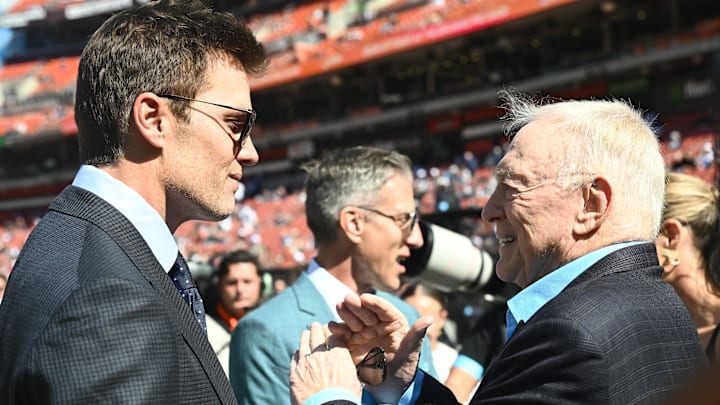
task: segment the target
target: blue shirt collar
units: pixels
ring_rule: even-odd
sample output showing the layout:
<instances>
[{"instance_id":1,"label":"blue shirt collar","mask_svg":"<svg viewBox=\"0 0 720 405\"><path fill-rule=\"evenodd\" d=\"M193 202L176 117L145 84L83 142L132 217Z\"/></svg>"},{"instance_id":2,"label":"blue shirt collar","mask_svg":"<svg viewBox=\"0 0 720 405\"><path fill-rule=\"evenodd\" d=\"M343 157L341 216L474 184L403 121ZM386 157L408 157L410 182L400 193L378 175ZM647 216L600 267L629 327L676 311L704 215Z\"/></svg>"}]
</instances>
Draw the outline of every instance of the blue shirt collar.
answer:
<instances>
[{"instance_id":1,"label":"blue shirt collar","mask_svg":"<svg viewBox=\"0 0 720 405\"><path fill-rule=\"evenodd\" d=\"M178 253L178 246L167 225L158 212L151 206L134 190L122 182L116 179L106 172L90 165L82 165L73 180L73 185L84 189L100 197L126 217L138 231L150 248L153 254L167 273L174 263Z\"/></svg>"},{"instance_id":2,"label":"blue shirt collar","mask_svg":"<svg viewBox=\"0 0 720 405\"><path fill-rule=\"evenodd\" d=\"M642 243L642 241L630 241L611 245L589 253L566 264L544 276L516 294L507 302L508 310L506 315L507 323L507 339L511 336L517 324L521 321L526 322L541 308L561 292L582 273L598 261L609 254L622 248L632 245Z\"/></svg>"}]
</instances>

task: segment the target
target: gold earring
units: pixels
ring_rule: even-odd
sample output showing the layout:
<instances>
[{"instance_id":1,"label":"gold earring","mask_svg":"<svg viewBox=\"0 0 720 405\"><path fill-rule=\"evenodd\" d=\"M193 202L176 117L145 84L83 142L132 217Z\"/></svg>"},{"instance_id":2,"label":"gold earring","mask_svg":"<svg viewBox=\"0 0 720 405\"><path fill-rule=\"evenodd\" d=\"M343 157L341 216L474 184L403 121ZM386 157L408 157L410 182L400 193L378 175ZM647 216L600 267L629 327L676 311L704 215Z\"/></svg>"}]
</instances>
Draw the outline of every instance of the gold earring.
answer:
<instances>
[{"instance_id":1,"label":"gold earring","mask_svg":"<svg viewBox=\"0 0 720 405\"><path fill-rule=\"evenodd\" d=\"M670 264L674 266L676 266L680 264L679 253L677 250L673 250L665 248L661 248L660 251L662 255L663 256L668 259Z\"/></svg>"}]
</instances>

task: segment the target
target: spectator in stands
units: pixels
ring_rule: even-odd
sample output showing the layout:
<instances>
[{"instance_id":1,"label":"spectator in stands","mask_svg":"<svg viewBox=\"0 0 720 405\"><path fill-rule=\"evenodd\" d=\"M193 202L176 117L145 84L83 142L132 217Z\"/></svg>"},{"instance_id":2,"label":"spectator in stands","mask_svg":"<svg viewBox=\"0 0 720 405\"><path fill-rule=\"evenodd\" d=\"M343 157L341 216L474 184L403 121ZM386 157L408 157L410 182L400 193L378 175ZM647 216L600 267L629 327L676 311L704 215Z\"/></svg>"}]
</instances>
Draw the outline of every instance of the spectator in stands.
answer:
<instances>
[{"instance_id":1,"label":"spectator in stands","mask_svg":"<svg viewBox=\"0 0 720 405\"><path fill-rule=\"evenodd\" d=\"M698 155L696 159L698 163L697 165L701 170L707 170L711 168L715 161L714 151L712 143L713 142L707 141L702 144L702 148Z\"/></svg>"},{"instance_id":2,"label":"spectator in stands","mask_svg":"<svg viewBox=\"0 0 720 405\"><path fill-rule=\"evenodd\" d=\"M508 151L496 169L499 184L482 212L483 219L493 223L501 248L495 271L501 279L524 288L508 301L507 341L488 367L471 403L660 403L708 363L685 304L663 279L653 242L660 228L666 172L656 135L640 113L623 101L584 100L560 102L539 106L521 94L503 90L501 98L507 108L508 130L515 133ZM371 390L378 402L395 403L408 385L419 403L455 403L451 392L417 368L417 342L429 321L422 317L410 330L397 310L376 296L365 294L359 297L348 295L337 311L346 323L328 325L350 351L353 361L372 346L380 344L387 354L387 380ZM314 368L317 391L332 386L325 370ZM305 375L314 361L297 361L290 379L297 382L296 375ZM334 391L336 397L352 398L353 385ZM353 365L346 357L336 356L352 374ZM306 379L301 390L308 396L310 384ZM331 349L321 357L334 356Z\"/></svg>"},{"instance_id":3,"label":"spectator in stands","mask_svg":"<svg viewBox=\"0 0 720 405\"><path fill-rule=\"evenodd\" d=\"M229 375L229 349L231 333L241 318L260 305L264 286L258 258L247 250L239 249L223 255L211 277L209 289L205 295L207 315L207 322L208 338L225 372Z\"/></svg>"},{"instance_id":4,"label":"spectator in stands","mask_svg":"<svg viewBox=\"0 0 720 405\"><path fill-rule=\"evenodd\" d=\"M275 295L282 293L288 286L286 280L282 278L275 278L273 281L273 291Z\"/></svg>"},{"instance_id":5,"label":"spectator in stands","mask_svg":"<svg viewBox=\"0 0 720 405\"><path fill-rule=\"evenodd\" d=\"M447 298L443 292L422 283L412 283L405 286L401 291L400 298L414 307L418 312L420 316L431 316L434 320L433 324L427 330L427 337L429 341L432 352L433 361L438 377L439 381L445 381L454 362L459 352L452 346L440 340L444 326L448 318L447 303Z\"/></svg>"},{"instance_id":6,"label":"spectator in stands","mask_svg":"<svg viewBox=\"0 0 720 405\"><path fill-rule=\"evenodd\" d=\"M720 217L718 211L720 194L717 188L694 176L677 173L669 173L665 194L665 206L660 234L656 240L657 251L660 263L664 267L663 279L671 284L685 303L695 324L702 343L710 360L715 361L720 349L720 342L716 339L720 328Z\"/></svg>"},{"instance_id":7,"label":"spectator in stands","mask_svg":"<svg viewBox=\"0 0 720 405\"><path fill-rule=\"evenodd\" d=\"M331 320L339 320L334 307L348 294L374 292L392 302L410 323L418 318L416 310L390 293L400 288L400 276L405 270L400 262L410 256L410 248L422 246L423 240L414 203L410 162L406 156L376 148L359 146L336 151L306 165L306 217L317 247L317 254L308 267L290 287L242 319L232 333L230 360L230 379L240 404L285 403L290 401L288 379L291 357L301 334L314 321L325 323ZM421 363L434 374L429 344L426 343Z\"/></svg>"},{"instance_id":8,"label":"spectator in stands","mask_svg":"<svg viewBox=\"0 0 720 405\"><path fill-rule=\"evenodd\" d=\"M682 148L682 135L680 131L676 130L669 131L668 138L667 147L671 153L678 150Z\"/></svg>"},{"instance_id":9,"label":"spectator in stands","mask_svg":"<svg viewBox=\"0 0 720 405\"><path fill-rule=\"evenodd\" d=\"M266 51L240 19L230 14L213 12L200 1L160 0L124 10L107 19L90 38L80 58L75 107L81 166L72 184L60 193L27 240L12 273L0 312L4 333L0 347L0 403L235 403L232 389L206 337L204 306L172 234L183 223L192 219L218 221L234 212L235 194L244 166L256 164L258 155L249 136L256 114L251 109L249 77L262 72L267 65Z\"/></svg>"}]
</instances>

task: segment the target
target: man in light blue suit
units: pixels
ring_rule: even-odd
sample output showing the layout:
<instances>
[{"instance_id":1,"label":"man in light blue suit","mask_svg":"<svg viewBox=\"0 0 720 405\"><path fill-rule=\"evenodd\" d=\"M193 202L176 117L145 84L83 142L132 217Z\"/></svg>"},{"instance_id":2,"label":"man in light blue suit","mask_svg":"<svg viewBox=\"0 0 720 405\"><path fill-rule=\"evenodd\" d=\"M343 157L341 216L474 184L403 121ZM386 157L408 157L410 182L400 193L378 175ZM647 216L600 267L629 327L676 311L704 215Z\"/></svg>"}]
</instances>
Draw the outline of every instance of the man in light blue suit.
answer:
<instances>
[{"instance_id":1,"label":"man in light blue suit","mask_svg":"<svg viewBox=\"0 0 720 405\"><path fill-rule=\"evenodd\" d=\"M400 276L406 270L401 261L410 256L410 249L422 246L423 239L417 223L410 159L400 153L370 147L355 147L332 153L305 166L308 176L306 182L306 213L308 225L313 233L317 249L317 255L306 270L291 287L242 319L232 334L230 358L230 381L240 404L289 403L289 372L291 359L303 330L307 330L312 321L323 323L340 320L335 307L346 295L373 292L394 304L405 316L410 325L418 318L417 311L391 293L400 287ZM423 369L435 373L428 341L425 341L420 362ZM368 395L364 395L364 403L375 403Z\"/></svg>"}]
</instances>

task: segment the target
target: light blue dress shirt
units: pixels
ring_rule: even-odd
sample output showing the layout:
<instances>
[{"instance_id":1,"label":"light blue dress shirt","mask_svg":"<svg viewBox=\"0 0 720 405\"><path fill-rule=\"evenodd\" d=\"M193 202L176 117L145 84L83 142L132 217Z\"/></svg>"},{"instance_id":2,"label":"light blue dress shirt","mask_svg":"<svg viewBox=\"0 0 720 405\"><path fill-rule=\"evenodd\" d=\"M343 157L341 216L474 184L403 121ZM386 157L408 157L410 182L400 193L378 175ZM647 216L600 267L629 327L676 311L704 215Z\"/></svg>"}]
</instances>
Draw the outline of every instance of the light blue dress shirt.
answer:
<instances>
[{"instance_id":1,"label":"light blue dress shirt","mask_svg":"<svg viewBox=\"0 0 720 405\"><path fill-rule=\"evenodd\" d=\"M508 321L507 330L507 339L511 336L520 321L526 322L542 307L555 297L583 272L598 261L609 254L622 248L645 242L641 241L630 241L611 245L597 250L572 261L545 276L521 291L508 301L508 308L507 317ZM411 404L418 398L421 389L424 373L419 369L413 382L398 404ZM339 399L357 400L352 398L352 394L345 392L350 396L334 398ZM312 402L313 405L323 402ZM305 404L310 405L310 401Z\"/></svg>"},{"instance_id":2,"label":"light blue dress shirt","mask_svg":"<svg viewBox=\"0 0 720 405\"><path fill-rule=\"evenodd\" d=\"M507 324L506 338L510 339L519 321L526 322L541 308L554 298L582 273L599 260L611 253L628 246L643 243L642 241L630 241L611 245L597 250L580 257L564 265L541 278L520 291L507 301L508 309L506 316Z\"/></svg>"},{"instance_id":3,"label":"light blue dress shirt","mask_svg":"<svg viewBox=\"0 0 720 405\"><path fill-rule=\"evenodd\" d=\"M464 371L470 375L476 380L480 380L482 378L485 369L483 365L475 360L468 356L463 354L459 354L453 364L453 367L460 369Z\"/></svg>"},{"instance_id":4,"label":"light blue dress shirt","mask_svg":"<svg viewBox=\"0 0 720 405\"><path fill-rule=\"evenodd\" d=\"M178 246L166 223L157 211L151 206L133 189L104 171L90 165L82 165L73 180L73 185L84 189L100 197L126 217L138 231L147 244L158 261L166 272L170 271L178 255Z\"/></svg>"}]
</instances>

